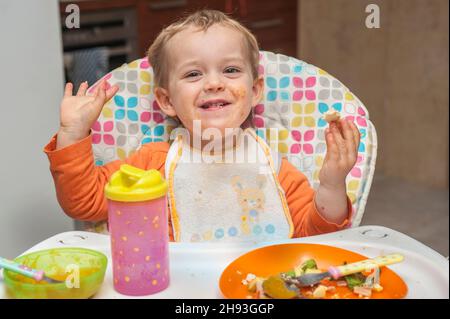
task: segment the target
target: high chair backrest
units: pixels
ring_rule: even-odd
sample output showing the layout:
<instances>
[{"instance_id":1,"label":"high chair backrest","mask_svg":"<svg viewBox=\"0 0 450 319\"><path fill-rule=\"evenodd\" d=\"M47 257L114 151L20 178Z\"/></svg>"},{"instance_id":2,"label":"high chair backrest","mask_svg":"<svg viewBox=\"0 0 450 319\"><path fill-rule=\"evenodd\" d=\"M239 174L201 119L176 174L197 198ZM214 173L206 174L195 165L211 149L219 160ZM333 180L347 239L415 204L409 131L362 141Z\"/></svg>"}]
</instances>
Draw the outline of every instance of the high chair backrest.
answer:
<instances>
[{"instance_id":1,"label":"high chair backrest","mask_svg":"<svg viewBox=\"0 0 450 319\"><path fill-rule=\"evenodd\" d=\"M327 125L322 115L331 108L339 111L342 117L351 118L361 131L361 142L359 147L357 163L346 179L348 194L352 202L353 208L350 227L358 226L363 215L374 172L377 148L377 137L374 125L369 121L369 114L362 102L339 81L322 69L292 57L261 50L259 72L265 79L264 99L253 108L253 123L258 135L264 138L269 145L284 156L295 166L306 175L314 189L319 185L318 176L326 151L324 132ZM104 76L109 86L117 84L120 88L118 93L105 105L99 118L92 129L93 146L95 162L98 166L117 159L124 159L132 154L143 144L156 141L169 141L171 130L177 126L177 122L165 115L159 108L153 96L153 71L146 58L142 58L121 66ZM92 93L95 85L88 90ZM105 229L97 226L97 231Z\"/></svg>"}]
</instances>

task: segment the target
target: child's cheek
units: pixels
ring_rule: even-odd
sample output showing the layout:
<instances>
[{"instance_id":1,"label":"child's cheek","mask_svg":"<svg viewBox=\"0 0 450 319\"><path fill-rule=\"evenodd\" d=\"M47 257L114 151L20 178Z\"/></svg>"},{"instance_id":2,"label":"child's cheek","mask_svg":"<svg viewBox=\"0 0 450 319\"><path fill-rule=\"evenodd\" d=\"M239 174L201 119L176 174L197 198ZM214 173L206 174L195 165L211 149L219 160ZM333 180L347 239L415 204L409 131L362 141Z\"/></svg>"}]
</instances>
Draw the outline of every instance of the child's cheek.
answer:
<instances>
[{"instance_id":1,"label":"child's cheek","mask_svg":"<svg viewBox=\"0 0 450 319\"><path fill-rule=\"evenodd\" d=\"M231 87L230 90L235 99L235 101L242 105L245 105L246 102L245 99L247 95L247 88L246 90L245 86L239 86L237 87ZM245 107L243 107L238 111L240 112L240 116L244 116L245 115L247 111Z\"/></svg>"},{"instance_id":2,"label":"child's cheek","mask_svg":"<svg viewBox=\"0 0 450 319\"><path fill-rule=\"evenodd\" d=\"M241 86L239 87L233 87L230 89L233 95L236 100L240 100L244 98L245 97L247 92L246 91L245 87Z\"/></svg>"}]
</instances>

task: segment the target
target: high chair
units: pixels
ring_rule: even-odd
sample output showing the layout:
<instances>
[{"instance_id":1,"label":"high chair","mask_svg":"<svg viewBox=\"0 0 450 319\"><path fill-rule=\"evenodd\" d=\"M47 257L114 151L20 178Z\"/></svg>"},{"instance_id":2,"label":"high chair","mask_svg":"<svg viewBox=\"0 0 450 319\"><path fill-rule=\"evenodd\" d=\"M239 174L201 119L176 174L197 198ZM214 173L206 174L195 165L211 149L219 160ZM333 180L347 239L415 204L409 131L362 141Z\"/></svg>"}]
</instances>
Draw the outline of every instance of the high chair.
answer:
<instances>
[{"instance_id":1,"label":"high chair","mask_svg":"<svg viewBox=\"0 0 450 319\"><path fill-rule=\"evenodd\" d=\"M283 155L307 177L312 187L317 188L319 184L318 177L326 151L324 132L327 125L322 115L331 108L339 111L342 117L352 119L359 129L361 134L357 163L346 178L347 192L352 202L353 211L349 227L355 227L359 225L363 215L374 173L377 150L377 137L375 128L369 119L369 113L362 103L346 86L322 69L295 58L266 51L260 51L259 73L264 75L264 96L261 102L252 109L254 126L258 135L266 140L267 144ZM129 156L145 143L160 141L170 142L170 132L179 124L160 110L153 94L153 71L146 58L142 58L115 69L103 77L107 82L107 86L116 84L120 88L117 94L105 105L99 118L92 128L93 149L96 165L102 165L113 160L124 159ZM106 233L105 223L94 223L85 222L83 228L87 230ZM90 94L95 89L95 85L89 89Z\"/></svg>"}]
</instances>

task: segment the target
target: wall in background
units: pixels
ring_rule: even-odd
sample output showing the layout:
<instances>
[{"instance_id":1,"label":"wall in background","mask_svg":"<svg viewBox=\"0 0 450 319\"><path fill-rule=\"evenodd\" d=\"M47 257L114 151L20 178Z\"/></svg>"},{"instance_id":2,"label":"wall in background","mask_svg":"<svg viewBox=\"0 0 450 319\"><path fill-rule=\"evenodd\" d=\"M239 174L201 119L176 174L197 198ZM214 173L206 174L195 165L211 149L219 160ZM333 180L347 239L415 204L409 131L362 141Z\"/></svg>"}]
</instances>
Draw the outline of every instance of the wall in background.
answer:
<instances>
[{"instance_id":1,"label":"wall in background","mask_svg":"<svg viewBox=\"0 0 450 319\"><path fill-rule=\"evenodd\" d=\"M299 0L299 58L322 68L339 79L361 99L369 110L371 119L377 128L379 143L377 167L376 173L403 178L407 180L437 187L448 187L449 113L448 51L449 45L448 25L449 25L448 0L392 0L388 1L372 0ZM365 27L366 6L373 3L380 7L381 21L381 29L369 29Z\"/></svg>"},{"instance_id":2,"label":"wall in background","mask_svg":"<svg viewBox=\"0 0 450 319\"><path fill-rule=\"evenodd\" d=\"M48 161L42 150L44 146L57 129L59 122L59 105L63 92L63 65L57 0L33 1L1 0L0 5L0 71L1 117L0 134L2 141L0 161L0 256L12 258L39 242L55 234L73 229L73 223L61 210L56 200L53 182L50 174Z\"/></svg>"}]
</instances>

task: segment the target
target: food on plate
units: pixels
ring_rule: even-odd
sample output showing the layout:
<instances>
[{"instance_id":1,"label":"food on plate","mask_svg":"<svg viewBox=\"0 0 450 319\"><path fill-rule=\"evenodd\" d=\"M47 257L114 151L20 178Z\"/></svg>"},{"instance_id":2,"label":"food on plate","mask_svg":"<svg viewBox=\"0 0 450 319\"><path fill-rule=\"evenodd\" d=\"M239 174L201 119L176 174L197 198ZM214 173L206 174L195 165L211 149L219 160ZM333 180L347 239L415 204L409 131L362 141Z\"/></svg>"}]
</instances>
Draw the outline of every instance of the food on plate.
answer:
<instances>
[{"instance_id":1,"label":"food on plate","mask_svg":"<svg viewBox=\"0 0 450 319\"><path fill-rule=\"evenodd\" d=\"M267 298L282 299L311 299L332 298L334 299L356 297L369 299L373 293L381 292L383 288L380 283L380 268L375 265L371 265L364 271L342 277L337 280L327 277L316 284L308 287L304 287L299 284L298 277L307 274L315 274L326 272L326 270L319 269L314 259L308 259L288 271L272 275L266 278L260 277L250 273L246 277L242 282L246 286L252 298L258 298L263 299Z\"/></svg>"}]
</instances>

